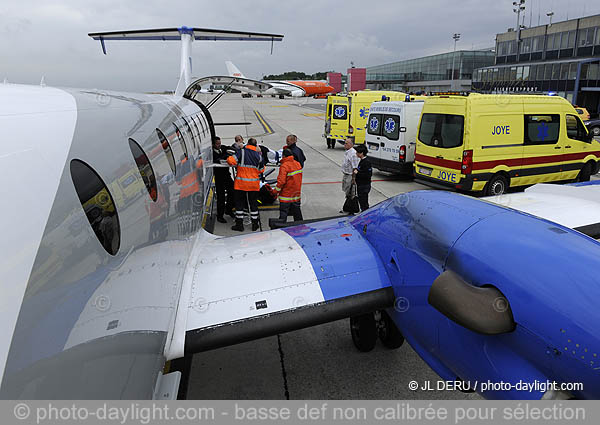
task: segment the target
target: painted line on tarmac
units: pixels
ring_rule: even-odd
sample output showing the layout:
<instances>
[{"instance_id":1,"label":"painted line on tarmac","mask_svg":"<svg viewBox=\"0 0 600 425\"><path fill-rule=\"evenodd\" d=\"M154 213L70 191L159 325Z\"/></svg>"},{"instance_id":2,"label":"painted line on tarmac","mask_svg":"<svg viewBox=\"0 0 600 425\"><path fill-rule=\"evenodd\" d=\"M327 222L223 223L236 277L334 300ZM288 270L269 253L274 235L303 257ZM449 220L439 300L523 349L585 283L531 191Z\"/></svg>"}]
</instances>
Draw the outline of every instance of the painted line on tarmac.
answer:
<instances>
[{"instance_id":1,"label":"painted line on tarmac","mask_svg":"<svg viewBox=\"0 0 600 425\"><path fill-rule=\"evenodd\" d=\"M303 182L302 185L308 185L327 184L340 184L343 182L341 181L333 181L329 182ZM373 182L377 182L394 181L393 179L375 179L371 181Z\"/></svg>"},{"instance_id":2,"label":"painted line on tarmac","mask_svg":"<svg viewBox=\"0 0 600 425\"><path fill-rule=\"evenodd\" d=\"M262 116L259 111L255 110L254 109L254 114L255 114L258 120L262 126L266 134L273 134L274 132L272 128L270 126Z\"/></svg>"}]
</instances>

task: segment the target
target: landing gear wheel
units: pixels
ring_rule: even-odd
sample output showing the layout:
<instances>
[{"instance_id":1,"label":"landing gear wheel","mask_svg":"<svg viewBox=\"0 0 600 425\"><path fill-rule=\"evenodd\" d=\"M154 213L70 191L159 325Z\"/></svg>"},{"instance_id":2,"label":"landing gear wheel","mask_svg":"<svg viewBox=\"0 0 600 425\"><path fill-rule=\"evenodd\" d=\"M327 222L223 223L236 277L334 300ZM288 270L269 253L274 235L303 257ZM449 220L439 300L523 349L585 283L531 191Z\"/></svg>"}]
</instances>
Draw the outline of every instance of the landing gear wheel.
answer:
<instances>
[{"instance_id":1,"label":"landing gear wheel","mask_svg":"<svg viewBox=\"0 0 600 425\"><path fill-rule=\"evenodd\" d=\"M500 174L495 174L492 178L486 185L484 190L485 196L494 196L501 195L506 193L508 188L508 183L507 178Z\"/></svg>"},{"instance_id":2,"label":"landing gear wheel","mask_svg":"<svg viewBox=\"0 0 600 425\"><path fill-rule=\"evenodd\" d=\"M375 347L377 339L378 333L377 323L373 314L374 313L369 313L358 316L350 317L350 327L353 343L358 350L362 352L369 352Z\"/></svg>"},{"instance_id":3,"label":"landing gear wheel","mask_svg":"<svg viewBox=\"0 0 600 425\"><path fill-rule=\"evenodd\" d=\"M592 171L592 167L590 163L586 163L582 168L577 178L578 183L579 182L586 182L590 180L591 173Z\"/></svg>"},{"instance_id":4,"label":"landing gear wheel","mask_svg":"<svg viewBox=\"0 0 600 425\"><path fill-rule=\"evenodd\" d=\"M393 321L386 311L381 311L381 318L378 324L378 334L379 338L385 347L392 349L396 349L400 347L404 342L404 337L398 329Z\"/></svg>"}]
</instances>

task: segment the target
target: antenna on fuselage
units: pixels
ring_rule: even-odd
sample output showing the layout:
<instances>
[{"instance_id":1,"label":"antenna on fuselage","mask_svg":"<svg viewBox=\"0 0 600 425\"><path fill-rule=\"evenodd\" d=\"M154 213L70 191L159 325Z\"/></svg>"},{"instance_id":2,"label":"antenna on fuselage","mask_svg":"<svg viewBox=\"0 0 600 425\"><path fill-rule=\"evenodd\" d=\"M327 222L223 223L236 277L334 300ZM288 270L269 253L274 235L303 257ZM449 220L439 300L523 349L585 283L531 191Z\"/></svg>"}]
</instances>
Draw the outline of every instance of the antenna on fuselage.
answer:
<instances>
[{"instance_id":1,"label":"antenna on fuselage","mask_svg":"<svg viewBox=\"0 0 600 425\"><path fill-rule=\"evenodd\" d=\"M101 44L103 53L106 54L106 48L105 41L110 40L153 40L158 41L181 40L181 48L180 76L174 96L182 96L191 83L192 66L191 45L194 40L213 41L271 41L271 45L275 41L281 41L284 35L261 33L225 30L198 28L192 28L183 26L178 28L155 29L89 33L88 35L95 40L99 40Z\"/></svg>"}]
</instances>

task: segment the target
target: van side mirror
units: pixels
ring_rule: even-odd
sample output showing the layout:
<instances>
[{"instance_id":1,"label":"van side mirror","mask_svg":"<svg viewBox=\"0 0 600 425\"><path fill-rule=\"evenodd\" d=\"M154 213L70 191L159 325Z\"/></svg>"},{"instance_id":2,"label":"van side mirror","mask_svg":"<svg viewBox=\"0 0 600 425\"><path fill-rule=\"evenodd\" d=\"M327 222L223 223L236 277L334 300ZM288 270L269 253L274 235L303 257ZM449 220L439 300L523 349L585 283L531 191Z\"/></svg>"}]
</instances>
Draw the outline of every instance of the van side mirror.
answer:
<instances>
[{"instance_id":1,"label":"van side mirror","mask_svg":"<svg viewBox=\"0 0 600 425\"><path fill-rule=\"evenodd\" d=\"M594 139L594 136L592 132L588 130L587 136L586 137L586 141L591 143Z\"/></svg>"},{"instance_id":2,"label":"van side mirror","mask_svg":"<svg viewBox=\"0 0 600 425\"><path fill-rule=\"evenodd\" d=\"M406 127L400 127L399 130L400 133L405 133L407 131Z\"/></svg>"}]
</instances>

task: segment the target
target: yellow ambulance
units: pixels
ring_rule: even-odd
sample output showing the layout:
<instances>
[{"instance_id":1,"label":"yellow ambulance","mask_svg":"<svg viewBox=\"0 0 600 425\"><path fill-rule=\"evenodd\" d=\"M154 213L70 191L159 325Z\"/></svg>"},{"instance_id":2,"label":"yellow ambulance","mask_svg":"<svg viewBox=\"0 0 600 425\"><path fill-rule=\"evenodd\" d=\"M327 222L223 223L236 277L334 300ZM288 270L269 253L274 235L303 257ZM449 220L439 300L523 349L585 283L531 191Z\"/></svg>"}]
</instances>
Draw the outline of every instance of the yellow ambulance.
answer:
<instances>
[{"instance_id":1,"label":"yellow ambulance","mask_svg":"<svg viewBox=\"0 0 600 425\"><path fill-rule=\"evenodd\" d=\"M351 137L355 143L361 144L365 142L366 129L370 106L373 102L387 99L393 101L405 101L407 96L405 92L391 91L384 91L363 90L359 91L350 92L346 95L342 95L328 96L326 110L326 117L324 137L326 138L328 148L335 146L336 141L343 143L347 137Z\"/></svg>"},{"instance_id":2,"label":"yellow ambulance","mask_svg":"<svg viewBox=\"0 0 600 425\"><path fill-rule=\"evenodd\" d=\"M467 96L432 96L427 98L421 116L417 141L414 168L415 179L430 185L467 191L483 191L485 195L500 195L512 187L530 185L537 183L577 180L588 181L591 175L598 172L600 156L600 145L586 129L572 105L562 97L535 95L493 95L471 94Z\"/></svg>"},{"instance_id":3,"label":"yellow ambulance","mask_svg":"<svg viewBox=\"0 0 600 425\"><path fill-rule=\"evenodd\" d=\"M327 97L326 112L326 117L324 135L325 136L328 148L334 148L337 141L344 141L348 136L349 108L348 97L345 95L330 95Z\"/></svg>"}]
</instances>

